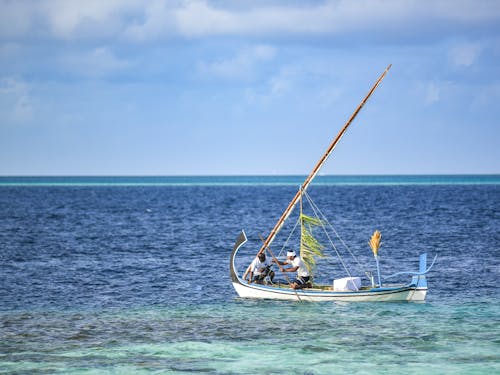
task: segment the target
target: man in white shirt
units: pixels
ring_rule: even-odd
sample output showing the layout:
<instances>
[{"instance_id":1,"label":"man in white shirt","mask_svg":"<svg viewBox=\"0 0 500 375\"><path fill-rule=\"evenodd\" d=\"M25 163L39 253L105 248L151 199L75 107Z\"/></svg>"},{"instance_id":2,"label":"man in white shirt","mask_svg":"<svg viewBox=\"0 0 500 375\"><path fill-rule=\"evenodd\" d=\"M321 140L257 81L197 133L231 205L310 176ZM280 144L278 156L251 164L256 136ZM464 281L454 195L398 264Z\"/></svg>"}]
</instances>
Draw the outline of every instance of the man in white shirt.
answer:
<instances>
[{"instance_id":1,"label":"man in white shirt","mask_svg":"<svg viewBox=\"0 0 500 375\"><path fill-rule=\"evenodd\" d=\"M282 272L293 272L297 271L297 276L295 281L290 284L292 289L301 289L307 287L311 287L310 274L302 259L296 255L295 251L291 250L287 252L287 260L283 262L276 260L276 262L280 267L281 273ZM285 268L281 267L285 265L291 265L291 267Z\"/></svg>"},{"instance_id":2,"label":"man in white shirt","mask_svg":"<svg viewBox=\"0 0 500 375\"><path fill-rule=\"evenodd\" d=\"M272 266L272 262L266 258L265 252L261 252L252 262L250 268L249 278L249 282L255 282L259 284L263 284L267 275L269 278L272 284L275 273L269 268Z\"/></svg>"}]
</instances>

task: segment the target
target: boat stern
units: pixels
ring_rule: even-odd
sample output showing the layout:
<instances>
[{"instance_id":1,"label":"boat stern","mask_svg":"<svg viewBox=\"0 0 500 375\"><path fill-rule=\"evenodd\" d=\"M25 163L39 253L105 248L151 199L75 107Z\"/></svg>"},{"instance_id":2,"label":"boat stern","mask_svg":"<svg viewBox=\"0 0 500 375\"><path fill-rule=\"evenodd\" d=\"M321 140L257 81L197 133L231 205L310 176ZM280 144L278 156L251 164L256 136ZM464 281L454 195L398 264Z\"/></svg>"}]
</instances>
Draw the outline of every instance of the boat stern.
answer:
<instances>
[{"instance_id":1,"label":"boat stern","mask_svg":"<svg viewBox=\"0 0 500 375\"><path fill-rule=\"evenodd\" d=\"M411 285L415 287L415 289L413 293L409 295L409 301L424 301L426 297L428 287L427 286L427 282L425 274L428 272L427 267L427 253L422 253L419 257L419 273L412 276Z\"/></svg>"}]
</instances>

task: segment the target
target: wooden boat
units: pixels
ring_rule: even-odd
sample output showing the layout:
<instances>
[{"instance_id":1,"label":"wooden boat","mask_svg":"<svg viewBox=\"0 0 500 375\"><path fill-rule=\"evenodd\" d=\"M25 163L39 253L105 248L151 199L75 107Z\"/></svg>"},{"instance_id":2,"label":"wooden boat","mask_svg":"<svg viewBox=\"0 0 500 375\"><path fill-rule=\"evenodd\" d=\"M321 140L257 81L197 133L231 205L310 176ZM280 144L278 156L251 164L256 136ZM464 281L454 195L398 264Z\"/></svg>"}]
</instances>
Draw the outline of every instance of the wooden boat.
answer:
<instances>
[{"instance_id":1,"label":"wooden boat","mask_svg":"<svg viewBox=\"0 0 500 375\"><path fill-rule=\"evenodd\" d=\"M426 253L421 254L419 260L419 270L415 272L401 272L385 277L384 281L395 277L410 276L409 282L394 284L383 284L379 266L378 249L380 245L380 232L376 231L369 243L374 255L377 267L378 283L376 283L372 271L364 272L369 285L363 285L361 277L354 277L344 263L333 242L331 243L346 271L347 277L335 280L329 284L320 284L313 281L304 288L292 289L290 279L285 282L265 282L257 283L248 281L246 277L250 270L249 265L242 277L237 270L235 259L239 250L247 241L246 233L242 230L234 246L230 259L230 274L233 286L240 297L285 300L312 301L350 301L354 302L385 301L424 301L427 293L427 286L426 275L432 267L436 257L428 269ZM270 246L278 233L282 228L296 206L300 203L300 213L298 221L301 225L300 252L302 258L308 257L307 265L308 269L315 269L315 257L323 255L321 251L323 247L312 235L303 223L307 218L311 232L313 224L323 226L329 240L330 238L324 227L330 226L337 235L335 230L314 204L307 193L307 189L342 137L354 119L390 69L390 64L381 75L337 135L297 192L266 239L262 239L263 243L256 256L264 252L270 254L273 260L278 261L271 250ZM311 218L303 213L303 200L309 201L317 218ZM348 251L354 256L346 244Z\"/></svg>"}]
</instances>

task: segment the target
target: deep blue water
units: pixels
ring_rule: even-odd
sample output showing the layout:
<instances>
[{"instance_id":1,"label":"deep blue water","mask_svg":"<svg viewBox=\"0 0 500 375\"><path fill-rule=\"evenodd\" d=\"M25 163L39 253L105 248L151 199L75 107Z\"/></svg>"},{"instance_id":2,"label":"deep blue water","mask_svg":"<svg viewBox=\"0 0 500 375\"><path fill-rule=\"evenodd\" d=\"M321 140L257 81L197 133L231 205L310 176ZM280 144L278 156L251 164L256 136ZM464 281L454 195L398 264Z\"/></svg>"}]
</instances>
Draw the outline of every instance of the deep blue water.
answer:
<instances>
[{"instance_id":1,"label":"deep blue water","mask_svg":"<svg viewBox=\"0 0 500 375\"><path fill-rule=\"evenodd\" d=\"M418 252L426 251L439 257L428 278L429 290L426 304L317 304L238 300L230 282L227 266L231 249L240 229L245 229L250 241L241 252L244 260L250 259L260 245L259 235L266 236L298 187L294 184L255 183L151 184L96 184L4 183L0 187L0 373L135 373L139 372L272 373L423 373L492 373L500 371L500 287L500 183L424 183L325 184L311 187L308 192L363 261L371 262L367 241L375 228L382 232L381 262L383 274L416 269Z\"/></svg>"}]
</instances>

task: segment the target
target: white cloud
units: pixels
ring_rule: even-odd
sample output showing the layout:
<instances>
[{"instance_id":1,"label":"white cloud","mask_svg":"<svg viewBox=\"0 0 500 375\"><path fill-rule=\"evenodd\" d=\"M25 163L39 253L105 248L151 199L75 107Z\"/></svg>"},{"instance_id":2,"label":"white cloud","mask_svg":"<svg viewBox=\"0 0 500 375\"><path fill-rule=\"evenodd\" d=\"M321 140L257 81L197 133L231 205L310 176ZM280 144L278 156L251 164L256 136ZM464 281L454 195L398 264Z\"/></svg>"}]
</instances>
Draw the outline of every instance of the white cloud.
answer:
<instances>
[{"instance_id":1,"label":"white cloud","mask_svg":"<svg viewBox=\"0 0 500 375\"><path fill-rule=\"evenodd\" d=\"M174 4L170 2L154 1L147 4L144 12L145 16L142 22L134 23L126 32L128 36L141 40L169 36L180 35L186 37L196 37L230 35L249 36L280 35L313 35L334 34L355 29L363 30L373 28L380 29L383 25L387 26L396 21L396 25L401 25L405 18L412 17L413 9L419 2L381 1L366 0L357 2L347 1L328 1L311 5L304 3L299 5L282 3L268 5L261 2L246 6L244 9L229 6L223 7L213 2L200 0L202 1L187 1Z\"/></svg>"},{"instance_id":2,"label":"white cloud","mask_svg":"<svg viewBox=\"0 0 500 375\"><path fill-rule=\"evenodd\" d=\"M452 64L459 67L468 67L474 64L477 60L482 50L481 44L477 43L465 43L454 47L450 50L449 57Z\"/></svg>"},{"instance_id":3,"label":"white cloud","mask_svg":"<svg viewBox=\"0 0 500 375\"><path fill-rule=\"evenodd\" d=\"M61 58L61 62L65 70L81 74L92 77L97 77L115 73L129 68L133 66L132 62L125 59L121 59L115 56L111 50L107 47L98 47L91 50L82 52L70 53L65 55Z\"/></svg>"},{"instance_id":4,"label":"white cloud","mask_svg":"<svg viewBox=\"0 0 500 375\"><path fill-rule=\"evenodd\" d=\"M419 1L423 9L429 7L429 13L445 20L452 20L458 22L465 22L478 23L497 20L500 15L500 5L498 0L484 0L480 1L468 0L455 0L451 1L443 0L437 1Z\"/></svg>"},{"instance_id":5,"label":"white cloud","mask_svg":"<svg viewBox=\"0 0 500 375\"><path fill-rule=\"evenodd\" d=\"M295 82L298 72L296 67L288 66L284 66L277 75L271 78L270 83L270 94L273 96L279 96L284 94L290 90L293 86Z\"/></svg>"},{"instance_id":6,"label":"white cloud","mask_svg":"<svg viewBox=\"0 0 500 375\"><path fill-rule=\"evenodd\" d=\"M479 27L500 22L500 6L498 0L454 0L419 1L415 0L332 0L321 2L250 2L244 4L203 0L184 1L180 0L153 0L144 2L139 0L88 0L84 1L70 0L47 0L16 2L0 0L0 38L28 37L35 33L62 39L81 38L103 38L118 37L144 41L160 38L181 37L200 37L220 35L230 36L309 35L334 35L347 32L367 32L396 38L402 30L415 34L432 28L446 34L450 22L458 27L472 25Z\"/></svg>"},{"instance_id":7,"label":"white cloud","mask_svg":"<svg viewBox=\"0 0 500 375\"><path fill-rule=\"evenodd\" d=\"M449 81L430 80L428 81L422 81L417 83L416 86L415 95L420 98L423 104L429 106L439 103L447 103L447 105L457 100L461 96L463 95L465 89L462 85Z\"/></svg>"},{"instance_id":8,"label":"white cloud","mask_svg":"<svg viewBox=\"0 0 500 375\"><path fill-rule=\"evenodd\" d=\"M198 65L198 69L201 74L207 76L214 76L226 78L248 79L254 74L257 68L258 64L274 59L276 52L274 47L267 45L256 45L242 50L234 56L229 58L211 62L200 62Z\"/></svg>"},{"instance_id":9,"label":"white cloud","mask_svg":"<svg viewBox=\"0 0 500 375\"><path fill-rule=\"evenodd\" d=\"M274 100L284 97L291 92L293 92L298 83L297 80L301 73L303 75L302 67L298 67L293 65L288 65L282 67L277 73L268 78L263 86L259 90L257 87L251 88L246 88L244 95L247 104L252 105L257 104L263 106L267 106Z\"/></svg>"},{"instance_id":10,"label":"white cloud","mask_svg":"<svg viewBox=\"0 0 500 375\"><path fill-rule=\"evenodd\" d=\"M176 34L175 29L175 19L172 12L176 9L173 5L172 7L167 1L153 0L148 2L142 3L143 7L138 14L123 28L123 37L130 40L139 41L146 41L163 37L172 36Z\"/></svg>"},{"instance_id":11,"label":"white cloud","mask_svg":"<svg viewBox=\"0 0 500 375\"><path fill-rule=\"evenodd\" d=\"M440 89L435 82L429 82L426 84L425 91L425 95L424 99L427 104L432 104L438 102L440 99Z\"/></svg>"},{"instance_id":12,"label":"white cloud","mask_svg":"<svg viewBox=\"0 0 500 375\"><path fill-rule=\"evenodd\" d=\"M0 110L1 114L0 118L9 119L17 123L17 122L29 120L33 118L34 110L32 99L30 95L30 87L24 81L10 77L4 77L0 82Z\"/></svg>"},{"instance_id":13,"label":"white cloud","mask_svg":"<svg viewBox=\"0 0 500 375\"><path fill-rule=\"evenodd\" d=\"M421 33L422 27L442 29L442 21L460 22L461 24L486 22L500 19L500 7L497 0L487 0L479 4L472 0L461 0L457 1L439 0L430 2L415 0L334 0L310 3L276 3L269 5L259 2L241 9L217 6L215 2L203 1L186 1L177 7L164 7L162 12L148 13L158 23L162 18L173 24L174 31L182 36L197 37L212 35L288 35L292 34L305 35L335 35L346 32L357 31L370 31L376 33L408 29Z\"/></svg>"},{"instance_id":14,"label":"white cloud","mask_svg":"<svg viewBox=\"0 0 500 375\"><path fill-rule=\"evenodd\" d=\"M59 0L52 0L40 3L41 12L47 23L50 31L55 36L64 39L83 36L111 36L119 33L126 25L128 16L141 10L136 0L108 0L104 1L96 0L75 1Z\"/></svg>"}]
</instances>

